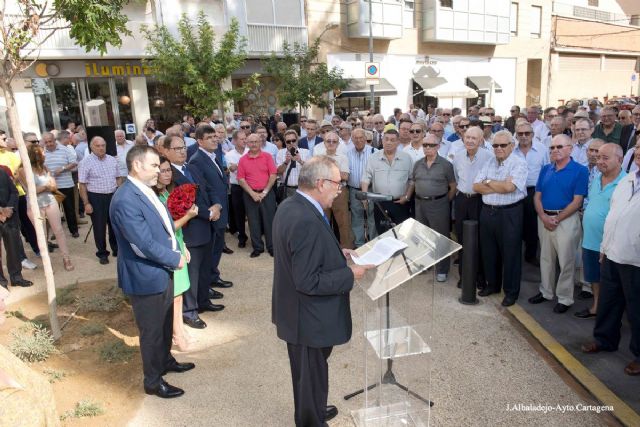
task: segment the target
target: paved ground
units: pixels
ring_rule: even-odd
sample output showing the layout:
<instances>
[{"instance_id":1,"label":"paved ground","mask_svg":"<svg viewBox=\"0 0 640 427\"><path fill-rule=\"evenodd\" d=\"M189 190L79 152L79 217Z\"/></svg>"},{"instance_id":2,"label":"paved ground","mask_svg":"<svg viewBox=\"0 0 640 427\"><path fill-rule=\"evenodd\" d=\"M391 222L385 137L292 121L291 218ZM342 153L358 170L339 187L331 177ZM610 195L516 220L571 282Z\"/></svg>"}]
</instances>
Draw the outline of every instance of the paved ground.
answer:
<instances>
[{"instance_id":1,"label":"paved ground","mask_svg":"<svg viewBox=\"0 0 640 427\"><path fill-rule=\"evenodd\" d=\"M147 396L134 418L128 422L132 426L288 426L293 424L290 374L285 344L277 339L270 318L272 258L264 255L256 259L249 259L249 250L240 250L231 256L225 255L221 267L224 278L236 282L221 301L228 306L223 312L202 315L210 327L197 333L199 351L177 356L180 361L194 361L198 367L189 373L168 375L168 381L187 390L184 397L169 401ZM437 284L434 292L433 365L430 398L436 402L431 414L431 424L447 426L523 425L570 426L596 426L609 424L610 420L592 411L560 411L556 405L596 405L578 394L564 381L532 346L499 306L500 298L492 297L476 306L463 306L457 302L456 276L446 285ZM351 426L350 410L359 409L363 403L362 396L345 402L341 396L360 387L362 382L362 294L356 290L352 295L354 337L350 343L336 348L330 359L330 402L337 406L340 413L330 426ZM86 244L74 238L71 249L78 269L70 273L64 272L58 251L53 256L57 285L62 286L80 280L115 277L115 262L106 267L98 264L91 241ZM32 289L13 289L11 302L44 288L41 268L24 276L37 282ZM430 275L422 275L412 285L416 301L429 299ZM517 404L554 406L551 412L507 410Z\"/></svg>"}]
</instances>

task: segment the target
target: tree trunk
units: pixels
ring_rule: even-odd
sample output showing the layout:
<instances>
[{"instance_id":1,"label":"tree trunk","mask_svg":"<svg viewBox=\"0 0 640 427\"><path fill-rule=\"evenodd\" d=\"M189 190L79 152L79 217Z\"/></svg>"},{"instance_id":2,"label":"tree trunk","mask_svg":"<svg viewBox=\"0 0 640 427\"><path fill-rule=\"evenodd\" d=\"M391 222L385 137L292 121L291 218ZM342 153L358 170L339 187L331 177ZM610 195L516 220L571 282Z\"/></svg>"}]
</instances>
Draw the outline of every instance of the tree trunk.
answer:
<instances>
[{"instance_id":1,"label":"tree trunk","mask_svg":"<svg viewBox=\"0 0 640 427\"><path fill-rule=\"evenodd\" d=\"M0 81L0 85L2 88L7 106L8 119L11 132L16 141L26 178L27 184L27 193L28 207L33 212L36 219L34 226L36 232L38 244L43 263L49 309L51 331L54 339L57 340L61 337L61 331L57 316L56 293L55 281L48 250L44 224L44 218L41 217L37 201L37 195L33 172L28 156L27 148L24 142L17 112L14 92L10 85L5 81ZM18 215L17 211L13 215Z\"/></svg>"}]
</instances>

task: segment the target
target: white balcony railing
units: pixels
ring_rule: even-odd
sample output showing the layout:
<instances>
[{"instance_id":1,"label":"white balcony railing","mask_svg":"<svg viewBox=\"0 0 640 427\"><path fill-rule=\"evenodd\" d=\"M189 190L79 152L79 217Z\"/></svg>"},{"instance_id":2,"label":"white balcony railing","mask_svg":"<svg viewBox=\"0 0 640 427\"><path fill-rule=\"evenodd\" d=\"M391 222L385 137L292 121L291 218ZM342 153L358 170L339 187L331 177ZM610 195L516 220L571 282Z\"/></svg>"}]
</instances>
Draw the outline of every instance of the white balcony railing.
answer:
<instances>
[{"instance_id":1,"label":"white balcony railing","mask_svg":"<svg viewBox=\"0 0 640 427\"><path fill-rule=\"evenodd\" d=\"M637 15L632 15L618 14L602 10L597 8L578 6L556 2L553 2L553 13L559 16L581 19L619 25L623 25L640 26L640 21Z\"/></svg>"},{"instance_id":2,"label":"white balcony railing","mask_svg":"<svg viewBox=\"0 0 640 427\"><path fill-rule=\"evenodd\" d=\"M268 55L272 52L278 53L282 53L282 48L285 41L291 46L295 43L304 44L308 43L307 27L303 26L293 26L262 24L247 24L247 34L248 44L247 49L249 54L258 55Z\"/></svg>"}]
</instances>

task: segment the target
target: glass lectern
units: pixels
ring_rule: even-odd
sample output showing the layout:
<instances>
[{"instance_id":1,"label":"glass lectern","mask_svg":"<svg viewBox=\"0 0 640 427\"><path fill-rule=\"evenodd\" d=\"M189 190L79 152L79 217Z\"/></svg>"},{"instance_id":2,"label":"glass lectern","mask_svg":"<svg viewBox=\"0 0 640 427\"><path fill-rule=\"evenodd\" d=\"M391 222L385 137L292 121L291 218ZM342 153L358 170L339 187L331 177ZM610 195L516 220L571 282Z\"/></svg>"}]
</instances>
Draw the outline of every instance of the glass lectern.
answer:
<instances>
[{"instance_id":1,"label":"glass lectern","mask_svg":"<svg viewBox=\"0 0 640 427\"><path fill-rule=\"evenodd\" d=\"M428 426L431 403L429 399L431 364L431 347L433 308L433 289L435 281L435 264L461 249L460 245L441 235L413 219L408 219L357 250L358 255L362 256L373 247L378 239L393 237L409 245L373 270L368 270L364 278L357 282L364 292L364 376L363 389L346 396L345 400L364 392L364 407L351 413L357 426ZM433 275L423 274L433 265Z\"/></svg>"}]
</instances>

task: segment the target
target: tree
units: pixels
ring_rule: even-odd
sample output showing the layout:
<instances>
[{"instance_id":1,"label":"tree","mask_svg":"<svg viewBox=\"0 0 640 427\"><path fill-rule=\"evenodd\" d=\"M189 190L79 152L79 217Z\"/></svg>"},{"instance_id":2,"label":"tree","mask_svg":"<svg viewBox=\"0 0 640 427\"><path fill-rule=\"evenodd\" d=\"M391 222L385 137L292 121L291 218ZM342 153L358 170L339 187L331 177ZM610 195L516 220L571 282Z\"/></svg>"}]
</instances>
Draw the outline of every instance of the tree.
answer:
<instances>
[{"instance_id":1,"label":"tree","mask_svg":"<svg viewBox=\"0 0 640 427\"><path fill-rule=\"evenodd\" d=\"M325 63L318 63L317 59L320 41L318 37L311 46L295 43L291 46L286 40L283 44L283 55L278 56L274 51L265 66L265 71L273 77L278 85L279 103L286 107L305 109L313 105L323 108L329 104L326 95L330 90L344 89L348 83L342 76L342 70L334 66L330 71Z\"/></svg>"},{"instance_id":2,"label":"tree","mask_svg":"<svg viewBox=\"0 0 640 427\"><path fill-rule=\"evenodd\" d=\"M246 60L246 39L239 34L239 25L236 19L232 19L227 32L218 41L212 26L203 11L199 11L195 24L184 13L178 24L179 39L175 38L166 26L161 26L152 28L144 27L142 31L148 41L147 52L151 59L144 60L151 68L159 81L185 95L189 102L185 107L191 114L201 117L209 116L216 107L223 115L225 102L243 99L258 83L258 74L253 74L243 86L233 89L224 87L224 83L229 79L233 72L240 68Z\"/></svg>"},{"instance_id":3,"label":"tree","mask_svg":"<svg viewBox=\"0 0 640 427\"><path fill-rule=\"evenodd\" d=\"M0 0L0 53L2 62L0 70L0 85L6 101L10 131L16 140L26 177L29 208L34 212L39 213L34 178L17 113L15 95L11 85L13 80L35 63L39 56L41 46L58 30L69 29L69 34L77 43L88 51L96 50L101 54L106 53L107 45L120 46L122 36L132 34L126 27L127 17L120 13L129 0L16 0L12 1ZM49 306L51 330L56 341L61 335L61 331L57 317L55 283L47 246L43 219L39 218L34 224L44 269Z\"/></svg>"}]
</instances>

